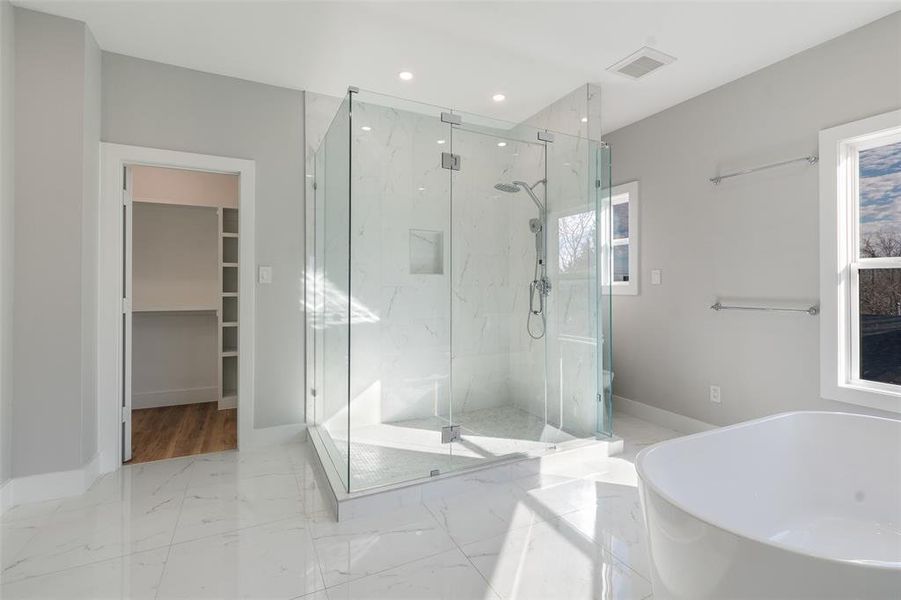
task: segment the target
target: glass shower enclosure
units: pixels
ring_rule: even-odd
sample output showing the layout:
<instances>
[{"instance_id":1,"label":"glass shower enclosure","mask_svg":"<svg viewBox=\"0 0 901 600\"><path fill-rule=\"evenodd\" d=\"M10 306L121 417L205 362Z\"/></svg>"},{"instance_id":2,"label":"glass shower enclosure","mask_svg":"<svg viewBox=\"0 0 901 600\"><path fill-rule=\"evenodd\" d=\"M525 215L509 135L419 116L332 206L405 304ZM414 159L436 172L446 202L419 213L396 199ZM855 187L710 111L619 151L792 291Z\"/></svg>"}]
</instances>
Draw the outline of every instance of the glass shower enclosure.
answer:
<instances>
[{"instance_id":1,"label":"glass shower enclosure","mask_svg":"<svg viewBox=\"0 0 901 600\"><path fill-rule=\"evenodd\" d=\"M608 147L585 136L567 135L351 89L343 100L315 156L314 193L307 208L307 420L348 493L406 482L527 456L611 434L610 156Z\"/></svg>"}]
</instances>

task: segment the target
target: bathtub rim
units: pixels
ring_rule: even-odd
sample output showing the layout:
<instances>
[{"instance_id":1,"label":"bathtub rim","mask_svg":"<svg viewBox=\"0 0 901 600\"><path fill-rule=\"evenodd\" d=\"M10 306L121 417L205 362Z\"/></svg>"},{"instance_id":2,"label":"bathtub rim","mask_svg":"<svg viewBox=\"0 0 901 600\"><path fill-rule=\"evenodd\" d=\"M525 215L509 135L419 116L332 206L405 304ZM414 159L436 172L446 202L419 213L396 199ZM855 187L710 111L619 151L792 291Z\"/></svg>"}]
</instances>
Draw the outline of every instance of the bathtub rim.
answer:
<instances>
[{"instance_id":1,"label":"bathtub rim","mask_svg":"<svg viewBox=\"0 0 901 600\"><path fill-rule=\"evenodd\" d=\"M706 431L659 442L641 450L637 455L635 465L638 477L643 485L664 500L688 515L710 526L740 538L746 539L799 556L813 558L830 562L838 565L869 568L901 573L901 558L897 561L887 561L860 559L845 559L821 553L801 550L797 547L757 535L749 534L702 516L665 492L648 476L644 468L644 462L650 454L668 444L720 434L725 431L747 427L773 420L802 415L839 415L845 417L872 419L894 422L901 428L901 419L837 411L788 411ZM651 526L646 522L646 527Z\"/></svg>"}]
</instances>

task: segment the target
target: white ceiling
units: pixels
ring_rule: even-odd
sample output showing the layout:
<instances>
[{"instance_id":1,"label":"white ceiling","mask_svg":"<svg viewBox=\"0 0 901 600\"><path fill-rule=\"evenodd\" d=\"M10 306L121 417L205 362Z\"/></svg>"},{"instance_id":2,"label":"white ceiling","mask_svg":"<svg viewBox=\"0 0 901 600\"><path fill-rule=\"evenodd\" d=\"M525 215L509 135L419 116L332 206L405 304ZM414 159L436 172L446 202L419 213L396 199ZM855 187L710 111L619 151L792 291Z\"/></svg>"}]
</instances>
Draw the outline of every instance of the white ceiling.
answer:
<instances>
[{"instance_id":1,"label":"white ceiling","mask_svg":"<svg viewBox=\"0 0 901 600\"><path fill-rule=\"evenodd\" d=\"M275 85L339 95L350 85L513 121L520 121L587 81L602 85L604 132L616 129L901 9L899 1L715 2L353 2L229 1L17 0L19 6L86 21L104 50ZM678 61L637 82L604 69L646 44L676 57ZM399 82L397 72L406 69L416 74L412 82ZM504 92L508 99L500 105L490 101L493 93Z\"/></svg>"}]
</instances>

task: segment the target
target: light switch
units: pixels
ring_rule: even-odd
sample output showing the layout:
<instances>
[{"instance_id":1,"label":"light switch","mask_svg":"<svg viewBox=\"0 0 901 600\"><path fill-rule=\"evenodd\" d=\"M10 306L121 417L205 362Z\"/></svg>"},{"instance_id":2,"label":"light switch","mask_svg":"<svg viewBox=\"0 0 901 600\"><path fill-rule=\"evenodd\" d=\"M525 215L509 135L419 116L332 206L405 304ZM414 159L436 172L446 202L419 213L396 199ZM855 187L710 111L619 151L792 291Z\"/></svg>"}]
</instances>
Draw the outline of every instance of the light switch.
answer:
<instances>
[{"instance_id":1,"label":"light switch","mask_svg":"<svg viewBox=\"0 0 901 600\"><path fill-rule=\"evenodd\" d=\"M651 285L660 285L662 282L662 270L658 269L653 269L655 270L651 270Z\"/></svg>"},{"instance_id":2,"label":"light switch","mask_svg":"<svg viewBox=\"0 0 901 600\"><path fill-rule=\"evenodd\" d=\"M272 284L272 266L266 266L260 265L258 271L258 282L261 284Z\"/></svg>"}]
</instances>

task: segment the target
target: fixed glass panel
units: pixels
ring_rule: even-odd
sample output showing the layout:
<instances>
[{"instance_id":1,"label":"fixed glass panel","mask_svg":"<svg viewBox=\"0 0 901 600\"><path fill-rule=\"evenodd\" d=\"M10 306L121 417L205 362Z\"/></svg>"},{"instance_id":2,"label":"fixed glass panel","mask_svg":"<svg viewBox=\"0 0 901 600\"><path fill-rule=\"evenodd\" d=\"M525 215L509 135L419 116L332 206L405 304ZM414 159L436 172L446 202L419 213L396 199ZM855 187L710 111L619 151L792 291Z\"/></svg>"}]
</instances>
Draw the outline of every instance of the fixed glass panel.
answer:
<instances>
[{"instance_id":1,"label":"fixed glass panel","mask_svg":"<svg viewBox=\"0 0 901 600\"><path fill-rule=\"evenodd\" d=\"M554 141L547 144L549 227L551 236L549 268L552 286L548 342L548 429L556 428L558 441L594 436L598 420L598 391L595 370L598 349L597 330L598 285L597 281L598 241L598 218L593 186L594 158L590 151L591 144L583 137L555 134Z\"/></svg>"},{"instance_id":2,"label":"fixed glass panel","mask_svg":"<svg viewBox=\"0 0 901 600\"><path fill-rule=\"evenodd\" d=\"M598 346L595 374L597 378L598 404L596 432L604 436L613 436L613 400L612 301L612 285L614 269L613 234L613 218L603 218L612 211L612 186L611 153L608 145L592 141L589 146L593 166L591 180L593 184L593 199L598 217L598 259L596 265L596 279L594 287L597 294L594 304L597 309L596 322L596 337ZM628 260L626 260L626 270L628 273Z\"/></svg>"},{"instance_id":3,"label":"fixed glass panel","mask_svg":"<svg viewBox=\"0 0 901 600\"><path fill-rule=\"evenodd\" d=\"M440 120L440 109L365 92L352 94L351 166L351 271L350 298L355 310L350 325L350 491L355 491L430 476L435 470L446 471L450 445L441 443L442 427L450 423L450 282L448 251L450 235L450 173L441 167L441 153L451 150L451 127Z\"/></svg>"},{"instance_id":4,"label":"fixed glass panel","mask_svg":"<svg viewBox=\"0 0 901 600\"><path fill-rule=\"evenodd\" d=\"M311 297L313 317L314 362L313 393L314 422L320 429L327 453L345 485L349 483L348 432L349 328L353 306L350 295L349 242L350 193L349 182L350 155L349 148L350 106L349 99L344 99L316 154L314 178L315 182L314 275L306 284L312 288Z\"/></svg>"},{"instance_id":5,"label":"fixed glass panel","mask_svg":"<svg viewBox=\"0 0 901 600\"><path fill-rule=\"evenodd\" d=\"M451 215L452 403L452 423L461 426L462 440L453 444L455 469L514 454L540 450L557 441L555 431L548 435L547 414L546 343L552 294L547 268L548 235L545 145L533 136L530 142L504 132L466 122L453 130L453 153L460 157L460 169L453 171Z\"/></svg>"}]
</instances>

